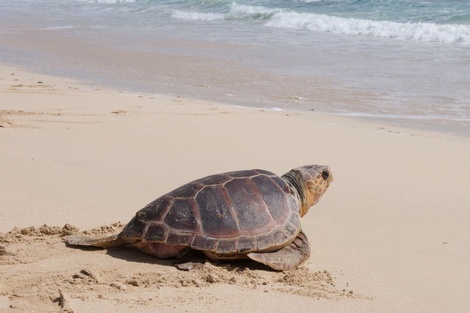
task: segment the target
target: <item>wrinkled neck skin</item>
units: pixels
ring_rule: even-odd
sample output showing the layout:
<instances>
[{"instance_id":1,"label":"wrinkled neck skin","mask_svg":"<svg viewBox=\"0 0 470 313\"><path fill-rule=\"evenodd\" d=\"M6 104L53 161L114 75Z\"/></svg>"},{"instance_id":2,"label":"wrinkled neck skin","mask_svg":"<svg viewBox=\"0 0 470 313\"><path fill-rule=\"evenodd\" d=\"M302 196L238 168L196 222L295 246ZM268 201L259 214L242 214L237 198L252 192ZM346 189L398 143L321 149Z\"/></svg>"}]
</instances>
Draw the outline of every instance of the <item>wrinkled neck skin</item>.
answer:
<instances>
[{"instance_id":1,"label":"wrinkled neck skin","mask_svg":"<svg viewBox=\"0 0 470 313\"><path fill-rule=\"evenodd\" d=\"M307 184L303 176L300 171L296 170L291 170L281 177L288 182L291 187L295 192L299 200L300 204L300 210L299 215L302 217L307 213L309 209L315 202L311 194L308 189Z\"/></svg>"}]
</instances>

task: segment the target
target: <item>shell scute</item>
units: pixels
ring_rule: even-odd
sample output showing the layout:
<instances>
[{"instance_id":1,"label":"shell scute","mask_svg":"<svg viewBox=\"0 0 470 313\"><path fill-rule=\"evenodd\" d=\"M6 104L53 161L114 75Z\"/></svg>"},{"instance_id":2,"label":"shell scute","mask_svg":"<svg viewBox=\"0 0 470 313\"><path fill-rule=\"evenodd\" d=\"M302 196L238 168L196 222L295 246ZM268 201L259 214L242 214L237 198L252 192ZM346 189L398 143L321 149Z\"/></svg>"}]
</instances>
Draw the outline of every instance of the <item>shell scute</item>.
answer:
<instances>
[{"instance_id":1,"label":"shell scute","mask_svg":"<svg viewBox=\"0 0 470 313\"><path fill-rule=\"evenodd\" d=\"M263 175L252 178L252 180L258 190L260 195L263 199L270 214L274 220L279 226L285 223L292 211L289 206L289 202L292 197L286 197L286 193L283 191L287 184L286 182L281 179L277 180L267 176Z\"/></svg>"},{"instance_id":2,"label":"shell scute","mask_svg":"<svg viewBox=\"0 0 470 313\"><path fill-rule=\"evenodd\" d=\"M290 215L289 219L289 223L291 223L295 228L300 229L301 223L299 214L295 212L294 214L294 212Z\"/></svg>"},{"instance_id":3,"label":"shell scute","mask_svg":"<svg viewBox=\"0 0 470 313\"><path fill-rule=\"evenodd\" d=\"M146 222L136 217L134 217L126 226L122 232L120 237L129 238L142 238L146 229L148 225Z\"/></svg>"},{"instance_id":4,"label":"shell scute","mask_svg":"<svg viewBox=\"0 0 470 313\"><path fill-rule=\"evenodd\" d=\"M215 251L217 247L218 243L218 240L205 236L197 234L196 233L191 244L191 248L195 249L196 250Z\"/></svg>"},{"instance_id":5,"label":"shell scute","mask_svg":"<svg viewBox=\"0 0 470 313\"><path fill-rule=\"evenodd\" d=\"M241 236L238 241L238 249L237 249L239 253L243 253L256 250L257 249L256 240L254 237L249 237Z\"/></svg>"},{"instance_id":6,"label":"shell scute","mask_svg":"<svg viewBox=\"0 0 470 313\"><path fill-rule=\"evenodd\" d=\"M141 210L137 212L137 216L141 219L148 221L162 221L162 220L172 205L174 200L173 198L167 196L163 196L150 203Z\"/></svg>"},{"instance_id":7,"label":"shell scute","mask_svg":"<svg viewBox=\"0 0 470 313\"><path fill-rule=\"evenodd\" d=\"M195 234L193 233L171 233L171 231L167 238L166 242L167 244L176 245L183 245L190 246L194 238Z\"/></svg>"},{"instance_id":8,"label":"shell scute","mask_svg":"<svg viewBox=\"0 0 470 313\"><path fill-rule=\"evenodd\" d=\"M169 231L167 227L164 225L160 223L154 223L156 224L151 224L148 228L145 234L145 240L148 241L162 242L166 242L168 235Z\"/></svg>"},{"instance_id":9,"label":"shell scute","mask_svg":"<svg viewBox=\"0 0 470 313\"><path fill-rule=\"evenodd\" d=\"M229 240L220 239L217 248L217 253L222 253L220 254L229 253L234 253L236 250L237 252L237 240L233 239L227 239Z\"/></svg>"},{"instance_id":10,"label":"shell scute","mask_svg":"<svg viewBox=\"0 0 470 313\"><path fill-rule=\"evenodd\" d=\"M298 226L295 226L291 223L287 223L285 226L285 232L286 232L288 236L295 236L299 233L300 229Z\"/></svg>"},{"instance_id":11,"label":"shell scute","mask_svg":"<svg viewBox=\"0 0 470 313\"><path fill-rule=\"evenodd\" d=\"M164 219L164 223L170 227L176 229L191 232L197 232L198 228L197 222L194 213L196 209L196 205L192 199L176 199L166 215Z\"/></svg>"},{"instance_id":12,"label":"shell scute","mask_svg":"<svg viewBox=\"0 0 470 313\"><path fill-rule=\"evenodd\" d=\"M268 233L256 237L256 245L259 250L264 250L269 248L273 246L273 242L274 242L272 233Z\"/></svg>"},{"instance_id":13,"label":"shell scute","mask_svg":"<svg viewBox=\"0 0 470 313\"><path fill-rule=\"evenodd\" d=\"M222 238L231 238L239 236L240 232L238 228L238 224L232 213L229 200L225 191L221 185L209 186L200 191L196 197L196 201L199 207L202 230L203 234L209 237Z\"/></svg>"},{"instance_id":14,"label":"shell scute","mask_svg":"<svg viewBox=\"0 0 470 313\"><path fill-rule=\"evenodd\" d=\"M280 227L278 227L273 233L273 239L272 244L275 245L281 246L282 245L289 241L291 239L293 239L292 236L286 233L284 228Z\"/></svg>"},{"instance_id":15,"label":"shell scute","mask_svg":"<svg viewBox=\"0 0 470 313\"><path fill-rule=\"evenodd\" d=\"M255 186L251 180L247 178L237 178L225 184L225 186L233 206L241 233L244 235L254 235L268 231L276 226L275 222L273 220L266 204L259 190Z\"/></svg>"}]
</instances>

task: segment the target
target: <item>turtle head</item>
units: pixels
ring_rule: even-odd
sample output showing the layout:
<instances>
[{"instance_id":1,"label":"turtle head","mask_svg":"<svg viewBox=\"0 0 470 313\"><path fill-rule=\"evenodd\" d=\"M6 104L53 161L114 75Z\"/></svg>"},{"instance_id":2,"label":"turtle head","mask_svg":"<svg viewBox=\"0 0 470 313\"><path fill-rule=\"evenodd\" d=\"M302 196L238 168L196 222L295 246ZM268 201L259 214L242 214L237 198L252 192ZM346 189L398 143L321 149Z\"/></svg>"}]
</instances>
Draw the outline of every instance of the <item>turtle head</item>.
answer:
<instances>
[{"instance_id":1,"label":"turtle head","mask_svg":"<svg viewBox=\"0 0 470 313\"><path fill-rule=\"evenodd\" d=\"M307 213L311 206L317 203L328 188L333 179L332 173L328 166L324 165L308 165L296 168L283 175L283 178L287 180L296 190L301 203L300 214L302 217Z\"/></svg>"}]
</instances>

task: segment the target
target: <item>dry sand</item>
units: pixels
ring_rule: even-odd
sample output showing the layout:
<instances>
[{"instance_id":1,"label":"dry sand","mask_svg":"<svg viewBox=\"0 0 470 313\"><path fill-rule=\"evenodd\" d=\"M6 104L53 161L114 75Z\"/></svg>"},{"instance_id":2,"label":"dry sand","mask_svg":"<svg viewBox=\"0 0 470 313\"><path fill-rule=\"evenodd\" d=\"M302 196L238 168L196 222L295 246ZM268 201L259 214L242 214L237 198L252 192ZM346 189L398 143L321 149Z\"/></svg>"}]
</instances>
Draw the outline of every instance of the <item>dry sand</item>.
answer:
<instances>
[{"instance_id":1,"label":"dry sand","mask_svg":"<svg viewBox=\"0 0 470 313\"><path fill-rule=\"evenodd\" d=\"M470 165L470 139L388 126L384 124L309 113L239 108L175 97L126 94L116 91L84 86L59 78L44 76L6 67L0 67L0 305L0 312L258 312L465 312L470 310ZM308 263L295 271L283 273L274 272L250 262L212 264L198 259L194 269L187 271L177 270L171 262L158 260L129 248L108 250L66 248L61 236L82 231L95 235L116 232L139 209L157 197L191 180L210 174L237 169L262 168L282 174L294 167L311 163L326 163L334 170L335 180L323 198L303 219L303 229L311 241L313 253Z\"/></svg>"}]
</instances>

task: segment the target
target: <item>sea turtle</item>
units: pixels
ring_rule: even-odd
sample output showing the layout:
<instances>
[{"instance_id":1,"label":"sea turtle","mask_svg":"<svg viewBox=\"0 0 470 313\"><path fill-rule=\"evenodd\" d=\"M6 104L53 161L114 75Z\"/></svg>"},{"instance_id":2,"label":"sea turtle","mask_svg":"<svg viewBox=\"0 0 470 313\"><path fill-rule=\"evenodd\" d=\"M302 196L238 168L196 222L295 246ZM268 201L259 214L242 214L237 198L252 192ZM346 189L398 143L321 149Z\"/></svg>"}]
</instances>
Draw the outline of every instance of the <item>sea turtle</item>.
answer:
<instances>
[{"instance_id":1,"label":"sea turtle","mask_svg":"<svg viewBox=\"0 0 470 313\"><path fill-rule=\"evenodd\" d=\"M202 251L210 260L228 260L248 258L280 271L294 269L310 257L309 241L301 229L300 218L306 214L311 206L317 203L334 178L328 166L320 165L308 165L293 169L280 177L268 171L257 169L228 172L205 177L186 184L158 198L136 213L135 217L125 226L121 233L98 239L79 236L69 236L64 239L68 245L91 246L106 248L127 245L133 245L144 252L160 258L179 258L192 249Z\"/></svg>"}]
</instances>

